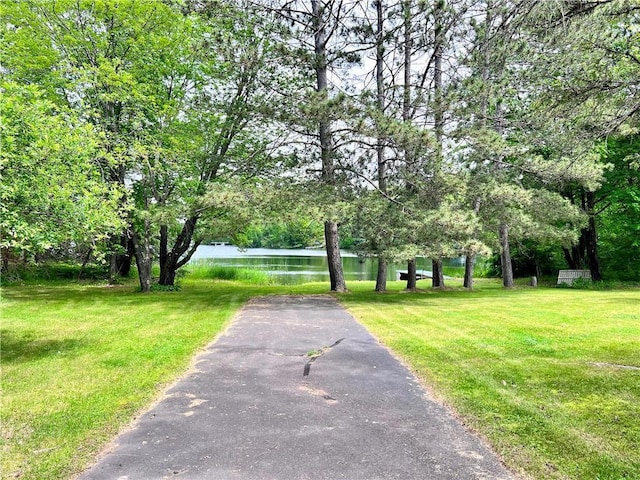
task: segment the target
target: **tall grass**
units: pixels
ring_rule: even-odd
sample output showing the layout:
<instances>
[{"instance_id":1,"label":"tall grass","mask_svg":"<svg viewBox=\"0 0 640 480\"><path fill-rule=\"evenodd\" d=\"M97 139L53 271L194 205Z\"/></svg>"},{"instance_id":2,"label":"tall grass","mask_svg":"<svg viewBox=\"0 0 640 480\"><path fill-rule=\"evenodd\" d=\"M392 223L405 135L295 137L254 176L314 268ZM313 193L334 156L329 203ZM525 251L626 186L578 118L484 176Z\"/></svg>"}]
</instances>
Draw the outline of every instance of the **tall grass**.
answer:
<instances>
[{"instance_id":1,"label":"tall grass","mask_svg":"<svg viewBox=\"0 0 640 480\"><path fill-rule=\"evenodd\" d=\"M195 263L187 267L186 274L190 279L197 280L216 280L239 281L248 283L254 285L271 285L275 283L274 279L266 272L252 269L203 263Z\"/></svg>"}]
</instances>

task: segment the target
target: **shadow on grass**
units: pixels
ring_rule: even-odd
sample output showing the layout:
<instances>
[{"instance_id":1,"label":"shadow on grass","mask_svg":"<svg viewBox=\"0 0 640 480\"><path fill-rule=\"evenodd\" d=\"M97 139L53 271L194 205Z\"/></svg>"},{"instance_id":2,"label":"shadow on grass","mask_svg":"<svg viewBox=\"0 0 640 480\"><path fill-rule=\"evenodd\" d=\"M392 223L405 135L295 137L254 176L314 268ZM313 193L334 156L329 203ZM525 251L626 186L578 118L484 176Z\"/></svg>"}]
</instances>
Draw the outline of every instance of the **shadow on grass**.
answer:
<instances>
[{"instance_id":1,"label":"shadow on grass","mask_svg":"<svg viewBox=\"0 0 640 480\"><path fill-rule=\"evenodd\" d=\"M461 299L465 301L472 301L475 299L483 299L487 297L501 297L507 295L511 296L525 294L531 291L530 289L521 289L508 290L493 288L483 288L471 290L465 289L461 287L448 287L444 289L428 288L419 288L414 291L409 291L405 289L391 288L386 292L380 293L372 291L356 290L338 297L345 300L344 302L352 305L359 304L396 304L400 305L415 304L419 302L423 306L431 304L441 303L441 299Z\"/></svg>"},{"instance_id":2,"label":"shadow on grass","mask_svg":"<svg viewBox=\"0 0 640 480\"><path fill-rule=\"evenodd\" d=\"M195 300L206 305L215 305L221 302L223 297L251 297L252 290L250 286L243 290L237 286L215 285L208 289L200 286L196 288L187 288L177 291L160 291L144 293L129 285L121 286L67 284L69 285L41 286L25 286L4 288L3 295L6 300L18 302L23 301L52 302L64 304L72 304L77 303L85 305L103 301L110 302L117 297L117 305L123 309L131 305L137 305L165 303L169 306L176 305L182 308L181 302L185 300L189 302Z\"/></svg>"},{"instance_id":3,"label":"shadow on grass","mask_svg":"<svg viewBox=\"0 0 640 480\"><path fill-rule=\"evenodd\" d=\"M3 363L14 363L31 361L50 356L54 356L62 354L67 355L77 349L86 345L86 342L74 339L55 340L53 339L36 339L29 335L17 335L9 329L1 329L0 334L1 339L0 346L0 357Z\"/></svg>"},{"instance_id":4,"label":"shadow on grass","mask_svg":"<svg viewBox=\"0 0 640 480\"><path fill-rule=\"evenodd\" d=\"M606 298L605 301L608 303L612 303L618 305L622 304L626 304L640 307L640 289L637 297L623 297L619 296Z\"/></svg>"}]
</instances>

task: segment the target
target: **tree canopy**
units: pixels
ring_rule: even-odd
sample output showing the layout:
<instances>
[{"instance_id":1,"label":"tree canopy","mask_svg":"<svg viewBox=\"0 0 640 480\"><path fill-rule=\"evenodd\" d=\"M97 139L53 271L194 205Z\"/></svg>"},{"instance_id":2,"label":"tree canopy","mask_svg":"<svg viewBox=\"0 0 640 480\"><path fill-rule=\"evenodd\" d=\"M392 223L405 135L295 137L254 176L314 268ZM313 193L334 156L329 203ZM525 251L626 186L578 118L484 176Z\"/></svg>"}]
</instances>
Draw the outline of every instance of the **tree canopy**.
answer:
<instances>
[{"instance_id":1,"label":"tree canopy","mask_svg":"<svg viewBox=\"0 0 640 480\"><path fill-rule=\"evenodd\" d=\"M409 261L419 254L433 259L435 273L443 256L465 256L472 267L476 255L498 250L505 286L513 285L510 244L529 242L541 249L556 248L572 268L590 268L594 280L618 272L632 278L620 256L637 250L638 214L637 204L640 53L639 8L632 2L520 2L489 0L339 2L318 0L288 2L95 0L19 1L3 1L0 58L2 73L2 202L1 245L5 270L12 254L45 252L63 244L84 247L98 259L110 260L112 275L128 271L125 265L135 257L142 290L151 289L151 265L160 263L160 284L170 285L202 241L225 236L243 242L316 243L323 223L333 290L346 290L340 264L338 231L348 232L359 254L379 257L379 290L384 290L385 261ZM468 268L464 285L472 287L472 268ZM433 285L444 285L440 271Z\"/></svg>"},{"instance_id":2,"label":"tree canopy","mask_svg":"<svg viewBox=\"0 0 640 480\"><path fill-rule=\"evenodd\" d=\"M111 233L121 228L125 207L121 205L122 190L104 183L100 166L96 159L99 151L100 137L91 125L81 122L72 111L57 106L46 98L46 94L35 85L22 85L12 82L5 82L0 85L0 218L0 248L34 254L68 243L95 245Z\"/></svg>"}]
</instances>

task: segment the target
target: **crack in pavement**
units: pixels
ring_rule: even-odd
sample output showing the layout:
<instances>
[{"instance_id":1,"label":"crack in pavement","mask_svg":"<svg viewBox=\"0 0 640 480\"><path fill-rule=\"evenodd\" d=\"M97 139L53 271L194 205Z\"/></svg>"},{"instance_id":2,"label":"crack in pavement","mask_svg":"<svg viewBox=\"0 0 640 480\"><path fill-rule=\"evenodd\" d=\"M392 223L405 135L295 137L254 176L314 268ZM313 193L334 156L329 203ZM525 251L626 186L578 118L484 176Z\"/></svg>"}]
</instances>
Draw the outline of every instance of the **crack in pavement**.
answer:
<instances>
[{"instance_id":1,"label":"crack in pavement","mask_svg":"<svg viewBox=\"0 0 640 480\"><path fill-rule=\"evenodd\" d=\"M282 353L280 353L268 352L267 354L272 356L285 357L304 357L309 355L305 353L290 354Z\"/></svg>"},{"instance_id":2,"label":"crack in pavement","mask_svg":"<svg viewBox=\"0 0 640 480\"><path fill-rule=\"evenodd\" d=\"M309 354L311 357L304 367L303 372L303 378L309 375L312 363L326 353L331 349L341 343L346 338L341 338L332 344L328 346L323 347L319 350L312 353L314 354Z\"/></svg>"}]
</instances>

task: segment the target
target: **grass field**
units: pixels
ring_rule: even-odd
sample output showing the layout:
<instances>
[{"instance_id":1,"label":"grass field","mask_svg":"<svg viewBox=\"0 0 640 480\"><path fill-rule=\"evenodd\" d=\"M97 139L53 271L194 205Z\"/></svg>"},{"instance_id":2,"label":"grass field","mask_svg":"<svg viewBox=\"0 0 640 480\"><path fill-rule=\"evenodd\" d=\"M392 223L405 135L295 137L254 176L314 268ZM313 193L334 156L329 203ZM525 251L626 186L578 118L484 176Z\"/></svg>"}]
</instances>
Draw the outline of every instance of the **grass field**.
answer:
<instances>
[{"instance_id":1,"label":"grass field","mask_svg":"<svg viewBox=\"0 0 640 480\"><path fill-rule=\"evenodd\" d=\"M474 292L454 291L413 295L405 293L378 295L363 292L342 297L342 303L384 343L403 358L438 396L455 409L469 426L482 433L515 472L539 479L640 479L640 290L590 291L548 288L506 290L486 287Z\"/></svg>"},{"instance_id":2,"label":"grass field","mask_svg":"<svg viewBox=\"0 0 640 480\"><path fill-rule=\"evenodd\" d=\"M164 387L184 371L195 352L211 341L244 302L252 296L273 292L273 288L263 288L239 283L201 280L187 283L180 292L160 292L144 295L136 293L133 285L110 287L102 285L36 285L3 289L0 355L2 366L1 446L2 450L1 478L44 479L67 478L84 467L110 438L139 411L155 399ZM327 289L323 286L317 286L319 292ZM284 292L296 290L280 288Z\"/></svg>"},{"instance_id":3,"label":"grass field","mask_svg":"<svg viewBox=\"0 0 640 480\"><path fill-rule=\"evenodd\" d=\"M383 342L405 359L438 397L455 408L469 426L485 435L514 471L536 478L640 479L640 464L637 453L640 440L640 371L625 367L640 367L640 290L586 291L563 289L500 289L495 282L479 282L475 292L457 290L404 293L400 283L390 283L391 293L372 294L373 283L350 283L351 293L338 296L341 302ZM3 289L1 358L2 364L2 478L43 479L69 478L83 469L112 437L188 367L191 357L223 328L240 306L253 295L327 292L323 283L286 287L216 279L186 278L179 292L136 293L131 285L112 287L97 285L15 286Z\"/></svg>"}]
</instances>

